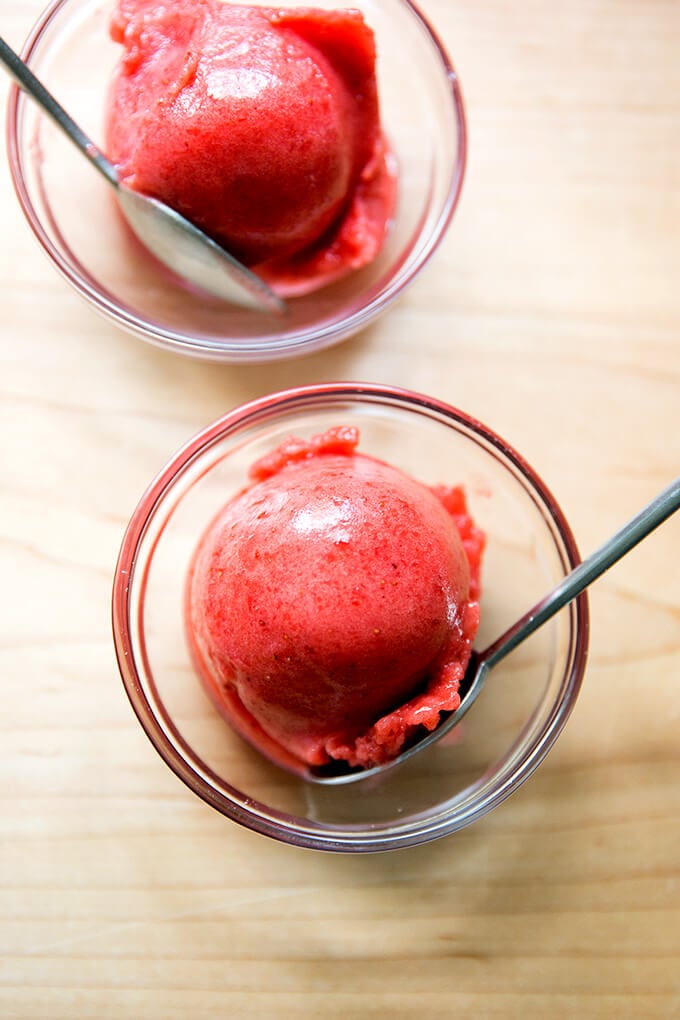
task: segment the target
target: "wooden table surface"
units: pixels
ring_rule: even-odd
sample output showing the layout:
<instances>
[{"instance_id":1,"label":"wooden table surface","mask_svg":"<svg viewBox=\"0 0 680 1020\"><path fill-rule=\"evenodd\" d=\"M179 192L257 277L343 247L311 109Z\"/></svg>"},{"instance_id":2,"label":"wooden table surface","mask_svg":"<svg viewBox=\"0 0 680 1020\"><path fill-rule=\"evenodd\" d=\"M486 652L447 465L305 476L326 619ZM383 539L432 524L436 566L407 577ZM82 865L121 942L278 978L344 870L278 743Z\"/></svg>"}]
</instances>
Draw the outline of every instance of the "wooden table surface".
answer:
<instances>
[{"instance_id":1,"label":"wooden table surface","mask_svg":"<svg viewBox=\"0 0 680 1020\"><path fill-rule=\"evenodd\" d=\"M458 67L469 107L471 150L463 200L442 248L396 308L366 332L328 352L265 367L218 367L171 356L118 331L80 301L50 266L21 216L3 160L0 185L2 491L0 537L2 573L0 763L0 1016L40 1018L210 1018L224 1016L680 1017L680 519L671 521L593 587L591 655L580 701L559 743L532 779L494 813L461 834L415 850L359 857L291 849L229 823L198 800L167 770L134 719L117 674L108 620L112 570L125 523L148 480L186 438L220 414L247 399L296 383L351 379L406 385L454 403L496 428L534 464L562 503L583 550L590 550L679 472L680 464L680 8L679 0L423 1ZM18 48L43 5L41 0L0 0L1 34Z\"/></svg>"}]
</instances>

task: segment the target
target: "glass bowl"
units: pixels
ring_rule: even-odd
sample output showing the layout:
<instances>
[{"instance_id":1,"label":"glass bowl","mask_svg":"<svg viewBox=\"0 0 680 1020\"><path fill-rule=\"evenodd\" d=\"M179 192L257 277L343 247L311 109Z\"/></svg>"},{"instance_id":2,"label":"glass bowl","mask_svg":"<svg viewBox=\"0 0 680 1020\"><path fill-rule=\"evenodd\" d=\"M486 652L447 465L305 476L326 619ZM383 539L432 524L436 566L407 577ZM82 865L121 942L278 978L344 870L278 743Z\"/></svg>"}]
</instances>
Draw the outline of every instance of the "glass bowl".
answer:
<instances>
[{"instance_id":1,"label":"glass bowl","mask_svg":"<svg viewBox=\"0 0 680 1020\"><path fill-rule=\"evenodd\" d=\"M130 234L118 212L113 191L68 140L26 95L11 87L6 131L10 168L17 195L31 228L59 271L86 300L120 326L153 343L186 354L222 361L270 360L304 353L334 344L368 325L396 299L428 260L445 234L459 197L465 169L466 133L463 103L456 74L436 34L415 5L406 0L353 0L349 5L330 0L315 0L314 6L325 8L348 6L360 9L376 34L378 82L383 125L399 165L399 190L394 219L383 250L373 264L315 293L290 300L290 312L284 319L231 306L187 288L148 256ZM110 0L53 0L30 34L21 56L95 143L103 141L103 110L107 88L122 49L108 38L108 23L115 4Z\"/></svg>"},{"instance_id":2,"label":"glass bowl","mask_svg":"<svg viewBox=\"0 0 680 1020\"><path fill-rule=\"evenodd\" d=\"M198 796L232 820L287 843L329 851L377 851L420 844L451 833L480 818L518 788L544 758L566 722L579 692L587 654L588 610L585 594L565 608L493 670L475 705L447 738L380 776L347 786L317 786L272 764L238 736L217 711L194 671L184 632L183 603L186 573L197 539L224 503L243 487L249 465L291 435L309 437L337 424L360 428L360 450L393 463L425 483L464 484L473 517L488 535L482 577L481 625L475 646L485 647L580 561L570 528L553 496L524 460L488 428L454 408L415 393L382 386L340 383L298 388L260 399L234 410L196 436L166 466L144 494L127 527L115 573L112 608L115 648L125 688L143 728L166 763Z\"/></svg>"}]
</instances>

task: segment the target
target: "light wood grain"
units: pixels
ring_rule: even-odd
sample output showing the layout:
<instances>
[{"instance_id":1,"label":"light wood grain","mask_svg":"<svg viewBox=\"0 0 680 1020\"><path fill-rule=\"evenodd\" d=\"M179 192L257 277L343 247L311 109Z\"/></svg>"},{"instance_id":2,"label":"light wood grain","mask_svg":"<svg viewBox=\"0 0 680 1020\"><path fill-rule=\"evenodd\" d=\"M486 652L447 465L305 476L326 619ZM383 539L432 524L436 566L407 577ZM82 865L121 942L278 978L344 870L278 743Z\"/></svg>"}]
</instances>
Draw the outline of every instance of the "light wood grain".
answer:
<instances>
[{"instance_id":1,"label":"light wood grain","mask_svg":"<svg viewBox=\"0 0 680 1020\"><path fill-rule=\"evenodd\" d=\"M349 378L407 385L448 400L496 427L536 465L565 508L583 550L593 548L680 469L680 18L678 0L574 0L570 3L422 0L462 75L470 122L470 165L462 203L444 245L398 307L370 330L329 352L273 366L219 368L169 356L117 331L79 301L49 266L21 216L4 163L0 169L1 400L0 551L3 591L0 631L0 1014L9 1018L196 1018L230 1016L680 1017L680 521L672 521L598 583L592 593L591 654L582 696L560 742L534 777L493 815L455 837L417 850L358 858L297 851L233 826L193 798L157 757L132 716L117 675L109 630L110 576L125 522L149 478L191 433L242 400L294 383ZM18 47L42 7L42 0L0 0L2 35Z\"/></svg>"}]
</instances>

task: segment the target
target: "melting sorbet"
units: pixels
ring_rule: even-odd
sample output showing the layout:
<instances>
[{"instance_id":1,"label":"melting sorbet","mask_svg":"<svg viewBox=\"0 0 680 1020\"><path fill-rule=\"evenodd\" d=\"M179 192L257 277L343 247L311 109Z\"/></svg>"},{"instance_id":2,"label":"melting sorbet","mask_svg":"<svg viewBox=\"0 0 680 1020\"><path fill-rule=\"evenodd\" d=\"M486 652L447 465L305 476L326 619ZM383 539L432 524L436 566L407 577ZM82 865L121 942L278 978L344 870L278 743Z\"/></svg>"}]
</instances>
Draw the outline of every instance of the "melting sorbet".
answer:
<instances>
[{"instance_id":1,"label":"melting sorbet","mask_svg":"<svg viewBox=\"0 0 680 1020\"><path fill-rule=\"evenodd\" d=\"M382 246L395 201L395 172L380 125L373 34L359 11L247 7L211 0L121 0L111 23L111 36L125 48L110 91L107 115L107 146L125 184L163 201L189 218L287 297L308 292L372 261Z\"/></svg>"},{"instance_id":2,"label":"melting sorbet","mask_svg":"<svg viewBox=\"0 0 680 1020\"><path fill-rule=\"evenodd\" d=\"M455 710L479 619L480 564L484 538L469 516L462 488L427 487L391 465L357 452L358 430L336 427L308 442L292 439L252 466L250 484L226 504L204 533L194 555L187 582L187 632L198 672L224 715L243 736L276 762L289 766L322 765L335 758L360 767L386 762L398 754L421 727L435 728L441 712Z\"/></svg>"}]
</instances>

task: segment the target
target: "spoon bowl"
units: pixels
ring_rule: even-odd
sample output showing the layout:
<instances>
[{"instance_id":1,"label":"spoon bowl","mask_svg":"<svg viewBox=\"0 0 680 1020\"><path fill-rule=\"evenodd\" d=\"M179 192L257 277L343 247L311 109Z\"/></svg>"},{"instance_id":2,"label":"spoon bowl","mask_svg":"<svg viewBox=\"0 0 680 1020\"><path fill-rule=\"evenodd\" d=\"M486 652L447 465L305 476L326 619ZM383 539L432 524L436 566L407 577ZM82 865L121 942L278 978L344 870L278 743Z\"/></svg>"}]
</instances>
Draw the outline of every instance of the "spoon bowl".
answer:
<instances>
[{"instance_id":1,"label":"spoon bowl","mask_svg":"<svg viewBox=\"0 0 680 1020\"><path fill-rule=\"evenodd\" d=\"M190 221L157 199L133 191L120 182L115 167L89 138L7 43L0 36L0 61L17 84L39 105L93 166L116 191L121 209L134 233L150 252L175 273L206 292L225 301L276 314L284 314L287 306L265 283Z\"/></svg>"}]
</instances>

